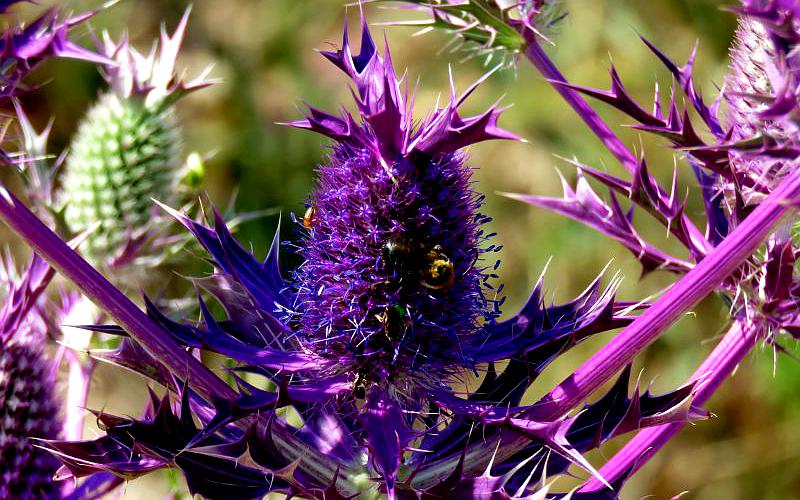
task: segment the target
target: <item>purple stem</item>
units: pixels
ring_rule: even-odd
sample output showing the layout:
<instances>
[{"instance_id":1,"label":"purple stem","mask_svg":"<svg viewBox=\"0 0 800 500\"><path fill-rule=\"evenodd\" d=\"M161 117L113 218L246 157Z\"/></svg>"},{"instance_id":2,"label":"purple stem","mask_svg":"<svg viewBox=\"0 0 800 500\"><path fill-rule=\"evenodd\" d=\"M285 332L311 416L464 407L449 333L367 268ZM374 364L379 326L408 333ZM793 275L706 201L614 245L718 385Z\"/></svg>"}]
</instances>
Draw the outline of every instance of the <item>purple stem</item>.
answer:
<instances>
[{"instance_id":1,"label":"purple stem","mask_svg":"<svg viewBox=\"0 0 800 500\"><path fill-rule=\"evenodd\" d=\"M531 64L550 82L552 86L583 120L611 153L618 159L628 172L635 175L638 169L638 162L635 156L591 107L579 93L565 85L560 85L556 82L569 83L563 75L544 51L539 43L535 34L526 31L525 36L527 43L524 53ZM683 243L691 249L695 245L706 252L710 250L710 246L701 230L685 214L681 214L681 224L688 234L689 242L680 232L679 225L668 225L671 232ZM643 207L659 219L661 214L649 207Z\"/></svg>"},{"instance_id":2,"label":"purple stem","mask_svg":"<svg viewBox=\"0 0 800 500\"><path fill-rule=\"evenodd\" d=\"M83 430L91 378L96 364L91 360L84 361L76 353L72 352L67 354L69 360L68 367L67 395L64 404L64 416L65 414L63 433L65 439L76 441L82 440Z\"/></svg>"},{"instance_id":3,"label":"purple stem","mask_svg":"<svg viewBox=\"0 0 800 500\"><path fill-rule=\"evenodd\" d=\"M605 146L622 164L631 174L636 172L638 162L634 155L583 98L579 93L564 85L556 85L551 82L563 82L567 84L567 80L544 51L534 35L526 36L528 42L524 53L531 64L549 81L553 87L584 121Z\"/></svg>"},{"instance_id":4,"label":"purple stem","mask_svg":"<svg viewBox=\"0 0 800 500\"><path fill-rule=\"evenodd\" d=\"M545 420L550 420L561 417L610 379L630 362L683 314L709 294L755 252L781 218L793 209L786 201L800 198L800 169L794 169L763 202L710 253L640 316L540 401L540 405L533 411L531 416Z\"/></svg>"},{"instance_id":5,"label":"purple stem","mask_svg":"<svg viewBox=\"0 0 800 500\"><path fill-rule=\"evenodd\" d=\"M64 350L63 356L67 358L68 370L68 375L66 387L67 392L62 409L64 419L61 438L72 441L79 441L83 439L83 431L91 379L95 364L92 359L85 363L77 353L66 347L62 346ZM76 481L61 481L61 488L62 498L67 498L76 488Z\"/></svg>"},{"instance_id":6,"label":"purple stem","mask_svg":"<svg viewBox=\"0 0 800 500\"><path fill-rule=\"evenodd\" d=\"M691 377L690 381L702 380L700 387L692 403L701 405L710 398L718 388L733 372L746 355L757 343L761 329L749 322L745 323L736 320L717 346ZM624 473L632 474L643 466L665 444L682 429L685 423L674 423L643 429L601 468L600 473L607 480L611 482ZM584 492L604 489L604 485L594 478L590 478L580 490Z\"/></svg>"},{"instance_id":7,"label":"purple stem","mask_svg":"<svg viewBox=\"0 0 800 500\"><path fill-rule=\"evenodd\" d=\"M178 376L184 375L196 390L205 397L215 395L225 397L235 397L235 392L214 374L174 341L127 297L109 282L103 276L36 217L23 203L0 186L0 218L28 243L35 252L49 262L51 266L74 283L87 297L113 317L128 334Z\"/></svg>"}]
</instances>

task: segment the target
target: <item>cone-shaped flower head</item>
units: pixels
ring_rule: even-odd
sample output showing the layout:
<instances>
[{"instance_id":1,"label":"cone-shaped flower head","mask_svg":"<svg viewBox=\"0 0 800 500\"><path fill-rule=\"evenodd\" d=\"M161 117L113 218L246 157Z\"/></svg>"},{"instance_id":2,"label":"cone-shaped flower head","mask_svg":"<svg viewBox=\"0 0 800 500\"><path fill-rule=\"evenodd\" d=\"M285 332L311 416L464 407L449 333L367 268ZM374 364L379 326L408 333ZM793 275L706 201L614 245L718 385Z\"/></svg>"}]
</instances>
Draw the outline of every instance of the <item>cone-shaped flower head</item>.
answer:
<instances>
[{"instance_id":1,"label":"cone-shaped flower head","mask_svg":"<svg viewBox=\"0 0 800 500\"><path fill-rule=\"evenodd\" d=\"M728 106L726 120L733 141L745 143L749 141L766 145L761 151L732 154L732 165L741 180L741 187L731 185L729 190L739 189L745 203L759 202L797 163L790 160L796 154L800 132L796 120L797 101L800 84L797 73L800 65L797 54L800 32L794 13L777 2L745 2L731 53L731 70L726 78L723 96ZM770 145L776 149L792 150L792 154L770 154Z\"/></svg>"},{"instance_id":2,"label":"cone-shaped flower head","mask_svg":"<svg viewBox=\"0 0 800 500\"><path fill-rule=\"evenodd\" d=\"M484 237L481 226L489 219L480 212L482 198L473 190L470 170L460 149L472 143L492 138L514 138L495 126L500 110L493 108L478 117L462 119L455 110L462 100L451 94L449 105L432 113L415 129L408 100L397 79L387 51L381 58L368 31L363 28L361 53L354 55L346 35L341 50L322 54L353 79L357 92L358 120L345 112L340 118L312 109L306 120L294 124L329 136L336 141L328 162L319 168L317 185L309 200L302 254L304 262L296 274L297 300L293 312L303 334L317 351L338 360L344 369L356 371L367 383L419 376L427 370L436 373L451 365L471 365L473 361L464 347L496 312L495 301L487 295L487 284L494 262L484 262Z\"/></svg>"},{"instance_id":3,"label":"cone-shaped flower head","mask_svg":"<svg viewBox=\"0 0 800 500\"><path fill-rule=\"evenodd\" d=\"M185 93L210 84L202 76L187 84L176 76L174 67L188 20L188 10L171 37L162 27L160 52L155 44L152 51L145 56L129 45L126 37L116 44L107 33L103 34L102 50L114 63L104 66L104 74L112 90L103 94L82 122L71 147L64 176L63 203L67 225L76 233L99 225L85 244L86 253L96 261L108 262L113 258L120 258L145 239L153 214L152 198L173 201L178 190L182 163L180 135L171 104Z\"/></svg>"},{"instance_id":4,"label":"cone-shaped flower head","mask_svg":"<svg viewBox=\"0 0 800 500\"><path fill-rule=\"evenodd\" d=\"M57 405L54 398L55 383L53 366L43 351L43 326L35 311L37 299L52 276L45 262L36 257L21 279L6 282L8 292L0 311L0 498L35 499L57 497L58 488L53 479L58 467L58 461L48 453L33 446L33 438L50 439L57 438L62 424L59 418Z\"/></svg>"},{"instance_id":5,"label":"cone-shaped flower head","mask_svg":"<svg viewBox=\"0 0 800 500\"><path fill-rule=\"evenodd\" d=\"M727 123L731 140L742 146L730 152L731 167L739 176L736 182L722 182L730 205L742 211L742 207L732 202L730 194L735 192L740 204L755 204L771 193L785 177L800 167L800 130L797 119L800 108L800 57L800 10L794 2L747 0L739 10L741 14L731 55L731 71L727 77L723 94L728 105ZM789 220L768 239L754 283L740 282L736 295L740 300L744 297L754 304L741 308L751 322L762 327L764 339L772 340L775 333L783 330L798 338L800 334L795 287L798 279L795 264L798 253L798 234ZM739 215L734 208L731 219Z\"/></svg>"},{"instance_id":6,"label":"cone-shaped flower head","mask_svg":"<svg viewBox=\"0 0 800 500\"><path fill-rule=\"evenodd\" d=\"M726 78L724 95L728 104L727 121L736 139L749 139L761 132L768 124L757 115L768 107L766 100L774 92L770 76L777 76L777 55L764 26L758 20L746 17L740 17L731 54L730 71Z\"/></svg>"}]
</instances>

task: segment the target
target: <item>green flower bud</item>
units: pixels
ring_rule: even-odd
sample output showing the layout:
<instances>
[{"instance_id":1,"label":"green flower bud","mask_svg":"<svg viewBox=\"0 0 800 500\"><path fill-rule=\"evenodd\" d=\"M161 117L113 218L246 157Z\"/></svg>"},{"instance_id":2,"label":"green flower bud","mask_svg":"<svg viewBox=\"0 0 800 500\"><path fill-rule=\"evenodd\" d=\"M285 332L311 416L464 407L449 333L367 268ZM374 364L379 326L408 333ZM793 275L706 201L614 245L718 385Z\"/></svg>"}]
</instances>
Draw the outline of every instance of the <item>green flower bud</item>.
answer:
<instances>
[{"instance_id":1,"label":"green flower bud","mask_svg":"<svg viewBox=\"0 0 800 500\"><path fill-rule=\"evenodd\" d=\"M170 202L175 195L181 163L180 155L181 145L180 135L171 109L161 107L148 108L140 98L123 99L113 93L106 93L89 112L80 126L67 161L62 190L66 222L72 231L81 232L97 226L92 232L83 248L86 254L94 260L106 260L118 255L136 232L146 227L152 215L153 207L152 198Z\"/></svg>"},{"instance_id":2,"label":"green flower bud","mask_svg":"<svg viewBox=\"0 0 800 500\"><path fill-rule=\"evenodd\" d=\"M183 95L211 84L206 71L190 82L184 82L175 71L175 63L186 28L189 14L188 9L172 36L162 29L160 40L161 50L146 56L131 47L126 36L117 43L105 32L102 41L105 54L115 63L104 67L102 71L112 90L101 96L80 125L66 163L61 200L66 224L74 233L92 230L81 251L93 261L116 267L126 264L147 250L146 245L158 229L157 211L152 201L156 199L169 204L177 201L182 186L195 187L202 179L202 161L183 168L180 133L172 109L172 104Z\"/></svg>"}]
</instances>

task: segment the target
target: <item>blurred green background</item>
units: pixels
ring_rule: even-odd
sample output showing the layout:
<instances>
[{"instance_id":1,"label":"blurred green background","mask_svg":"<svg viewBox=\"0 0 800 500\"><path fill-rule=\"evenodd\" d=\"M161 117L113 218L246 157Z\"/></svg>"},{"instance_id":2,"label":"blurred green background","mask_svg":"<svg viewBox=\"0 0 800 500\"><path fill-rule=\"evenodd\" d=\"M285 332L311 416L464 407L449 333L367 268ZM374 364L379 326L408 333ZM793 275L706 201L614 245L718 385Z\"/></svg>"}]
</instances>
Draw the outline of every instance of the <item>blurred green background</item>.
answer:
<instances>
[{"instance_id":1,"label":"blurred green background","mask_svg":"<svg viewBox=\"0 0 800 500\"><path fill-rule=\"evenodd\" d=\"M288 222L290 212L300 213L313 181L315 165L325 160L325 139L275 123L299 118L303 100L328 111L352 103L344 76L314 51L340 43L345 0L195 0L187 38L179 63L192 74L212 63L221 83L185 98L178 106L187 152L214 153L207 163L206 191L217 204L225 204L236 189L238 212L278 208ZM504 248L500 273L508 295L507 314L519 307L548 261L547 290L557 302L575 296L608 264L607 278L619 272L624 278L619 297L638 300L671 284L673 277L659 272L641 278L636 260L614 242L568 220L495 195L499 191L557 195L561 190L556 168L571 180L575 170L554 155L577 158L588 164L618 172L620 168L557 95L523 60L516 68L496 73L466 102L467 111L481 111L499 97L513 106L503 117L502 126L526 138L529 143L485 143L469 148L480 189L488 195L488 211ZM686 429L628 483L622 498L669 498L688 489L687 499L800 499L800 404L800 365L765 348L755 351L707 406L719 417ZM710 0L574 0L565 2L569 15L560 25L549 51L567 77L576 83L607 87L610 55L633 94L648 103L656 80L667 90L671 79L636 35L643 35L681 63L697 41L699 45L696 79L706 96L714 96L725 75L727 51L735 25L735 16L720 9L728 4ZM635 370L643 370L642 381L660 392L681 384L709 351L725 325L725 306L712 296L683 319L637 360ZM408 67L408 79L421 84L416 107L419 117L447 90L448 65L452 66L458 87L463 89L487 70L482 60L439 49L449 40L442 32L413 37L409 28L375 28L379 39L386 33L398 71ZM56 153L68 144L78 121L104 84L95 69L87 64L61 61L41 67L34 79L50 83L23 100L37 127L56 117L50 150ZM189 2L181 0L126 0L91 21L96 29L106 28L116 35L126 28L139 49L147 49L163 20L171 30ZM144 401L142 381L109 369L99 370L90 406L137 415ZM653 174L666 181L672 175L673 153L665 144L623 127L615 127L631 147L646 152ZM543 394L609 338L608 334L579 346L548 369L537 384L534 393ZM238 237L263 257L276 225L277 216L246 223ZM169 490L165 475L130 482L124 498L159 498ZM659 245L677 248L660 227L643 216L636 220L643 234ZM690 215L700 217L701 209L687 169L681 168L681 189L690 198ZM367 7L370 23L408 18L412 14ZM589 457L596 466L625 442L622 438ZM621 114L596 106L612 125L625 121ZM98 5L97 1L67 1L67 8L81 9ZM91 43L85 27L76 34L83 44ZM286 266L297 264L296 258L283 252ZM18 10L23 15L38 10L34 7ZM349 11L353 27L358 9Z\"/></svg>"}]
</instances>

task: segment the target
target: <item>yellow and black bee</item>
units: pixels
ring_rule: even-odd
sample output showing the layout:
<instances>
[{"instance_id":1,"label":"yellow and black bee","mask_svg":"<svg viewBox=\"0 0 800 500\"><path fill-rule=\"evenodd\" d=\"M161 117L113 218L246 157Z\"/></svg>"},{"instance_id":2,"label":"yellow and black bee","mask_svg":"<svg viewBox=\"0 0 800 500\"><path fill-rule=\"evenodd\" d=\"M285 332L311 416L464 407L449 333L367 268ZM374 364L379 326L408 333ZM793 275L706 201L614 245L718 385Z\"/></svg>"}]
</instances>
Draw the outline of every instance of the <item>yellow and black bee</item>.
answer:
<instances>
[{"instance_id":1,"label":"yellow and black bee","mask_svg":"<svg viewBox=\"0 0 800 500\"><path fill-rule=\"evenodd\" d=\"M382 249L384 262L388 270L400 274L416 275L423 286L430 289L437 290L447 289L452 286L455 280L455 271L453 263L445 253L440 245L429 247L419 243L407 235L396 235L388 239L384 244Z\"/></svg>"}]
</instances>

